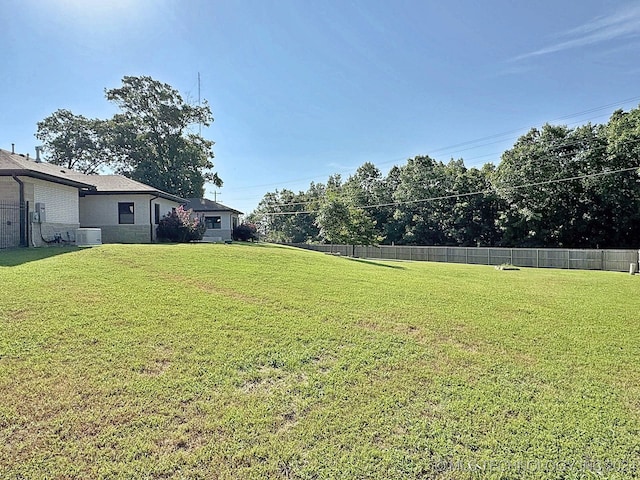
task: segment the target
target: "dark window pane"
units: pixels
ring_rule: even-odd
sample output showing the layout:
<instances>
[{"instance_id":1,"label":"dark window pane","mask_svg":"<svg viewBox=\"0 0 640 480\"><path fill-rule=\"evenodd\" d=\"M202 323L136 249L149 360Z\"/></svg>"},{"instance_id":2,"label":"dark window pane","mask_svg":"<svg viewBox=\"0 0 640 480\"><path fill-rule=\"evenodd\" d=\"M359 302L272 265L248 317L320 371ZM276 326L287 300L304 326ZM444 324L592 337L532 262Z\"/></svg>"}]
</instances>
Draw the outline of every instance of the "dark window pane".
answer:
<instances>
[{"instance_id":1,"label":"dark window pane","mask_svg":"<svg viewBox=\"0 0 640 480\"><path fill-rule=\"evenodd\" d=\"M134 202L118 202L118 210L119 224L134 224Z\"/></svg>"}]
</instances>

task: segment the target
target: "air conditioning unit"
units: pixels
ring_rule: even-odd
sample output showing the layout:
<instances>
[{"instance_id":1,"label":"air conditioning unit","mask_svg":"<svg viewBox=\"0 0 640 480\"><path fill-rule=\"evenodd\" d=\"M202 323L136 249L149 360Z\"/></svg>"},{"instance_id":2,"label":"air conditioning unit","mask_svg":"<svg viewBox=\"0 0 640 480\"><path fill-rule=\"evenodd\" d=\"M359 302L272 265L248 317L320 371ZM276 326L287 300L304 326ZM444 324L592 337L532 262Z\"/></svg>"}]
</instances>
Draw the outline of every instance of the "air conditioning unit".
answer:
<instances>
[{"instance_id":1,"label":"air conditioning unit","mask_svg":"<svg viewBox=\"0 0 640 480\"><path fill-rule=\"evenodd\" d=\"M93 246L102 244L101 237L101 228L80 228L76 230L76 246Z\"/></svg>"}]
</instances>

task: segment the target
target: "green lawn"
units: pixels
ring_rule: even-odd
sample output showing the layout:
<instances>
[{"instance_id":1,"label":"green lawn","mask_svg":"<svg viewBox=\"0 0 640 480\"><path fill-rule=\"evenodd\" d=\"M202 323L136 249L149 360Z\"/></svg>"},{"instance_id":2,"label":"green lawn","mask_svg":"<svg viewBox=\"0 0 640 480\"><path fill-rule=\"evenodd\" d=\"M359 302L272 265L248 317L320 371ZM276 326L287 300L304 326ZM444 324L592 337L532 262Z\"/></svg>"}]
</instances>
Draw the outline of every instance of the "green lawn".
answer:
<instances>
[{"instance_id":1,"label":"green lawn","mask_svg":"<svg viewBox=\"0 0 640 480\"><path fill-rule=\"evenodd\" d=\"M203 478L346 478L557 478L634 478L640 475L640 277L621 273L524 269L504 272L485 266L355 260L276 246L195 244L191 245L108 245L90 249L31 249L0 252L0 478Z\"/></svg>"}]
</instances>

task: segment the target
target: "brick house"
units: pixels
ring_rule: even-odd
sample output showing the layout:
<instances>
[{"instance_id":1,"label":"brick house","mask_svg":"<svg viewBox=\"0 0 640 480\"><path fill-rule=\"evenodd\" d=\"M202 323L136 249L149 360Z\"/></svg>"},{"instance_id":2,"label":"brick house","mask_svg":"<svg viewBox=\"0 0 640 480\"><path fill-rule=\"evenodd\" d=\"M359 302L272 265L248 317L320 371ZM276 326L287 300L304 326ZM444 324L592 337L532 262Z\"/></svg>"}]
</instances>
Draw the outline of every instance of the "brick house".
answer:
<instances>
[{"instance_id":1,"label":"brick house","mask_svg":"<svg viewBox=\"0 0 640 480\"><path fill-rule=\"evenodd\" d=\"M80 192L90 191L95 188L92 184L77 178L59 166L44 163L19 154L0 149L0 248L19 246L40 246L58 238L65 241L75 240L75 230L80 227L79 212Z\"/></svg>"},{"instance_id":2,"label":"brick house","mask_svg":"<svg viewBox=\"0 0 640 480\"><path fill-rule=\"evenodd\" d=\"M156 228L162 216L167 214L180 205L185 203L185 199L162 191L150 186L119 175L89 175L75 174L74 178L81 178L95 186L95 190L80 191L79 216L81 226L91 228L102 228L102 243L147 243L156 241Z\"/></svg>"},{"instance_id":3,"label":"brick house","mask_svg":"<svg viewBox=\"0 0 640 480\"><path fill-rule=\"evenodd\" d=\"M198 217L207 227L203 241L215 242L219 242L232 240L232 234L233 230L239 223L239 217L242 212L214 201L203 198L189 198L184 208L193 210L193 215Z\"/></svg>"},{"instance_id":4,"label":"brick house","mask_svg":"<svg viewBox=\"0 0 640 480\"><path fill-rule=\"evenodd\" d=\"M20 154L0 149L0 248L23 246L39 246L57 242L74 242L76 229L80 227L101 228L103 243L146 243L155 241L155 227L162 216L186 201L181 198L119 175L85 175Z\"/></svg>"}]
</instances>

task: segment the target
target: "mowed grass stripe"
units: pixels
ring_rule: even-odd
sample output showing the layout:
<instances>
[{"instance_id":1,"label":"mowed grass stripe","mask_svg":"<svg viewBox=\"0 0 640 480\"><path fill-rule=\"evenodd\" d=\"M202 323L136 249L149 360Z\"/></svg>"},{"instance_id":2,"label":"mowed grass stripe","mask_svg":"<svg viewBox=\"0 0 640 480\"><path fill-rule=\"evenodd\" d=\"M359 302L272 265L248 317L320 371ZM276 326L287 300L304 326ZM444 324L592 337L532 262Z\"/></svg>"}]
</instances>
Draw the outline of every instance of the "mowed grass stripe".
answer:
<instances>
[{"instance_id":1,"label":"mowed grass stripe","mask_svg":"<svg viewBox=\"0 0 640 480\"><path fill-rule=\"evenodd\" d=\"M362 261L267 245L108 245L92 249L0 251L0 473L9 477L56 478L580 478L602 467L608 479L638 476L640 385L637 277L617 273L544 270L497 271L490 267L426 263Z\"/></svg>"}]
</instances>

